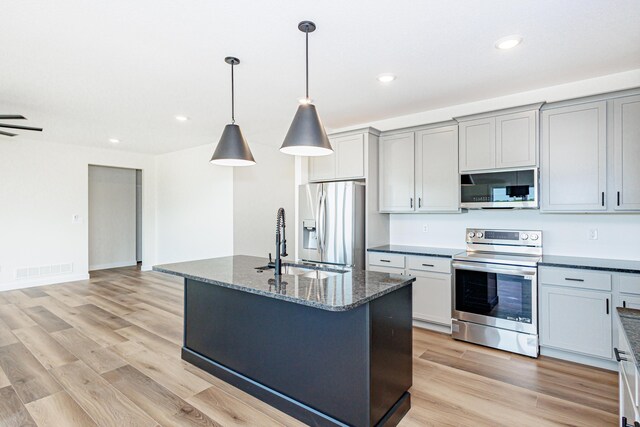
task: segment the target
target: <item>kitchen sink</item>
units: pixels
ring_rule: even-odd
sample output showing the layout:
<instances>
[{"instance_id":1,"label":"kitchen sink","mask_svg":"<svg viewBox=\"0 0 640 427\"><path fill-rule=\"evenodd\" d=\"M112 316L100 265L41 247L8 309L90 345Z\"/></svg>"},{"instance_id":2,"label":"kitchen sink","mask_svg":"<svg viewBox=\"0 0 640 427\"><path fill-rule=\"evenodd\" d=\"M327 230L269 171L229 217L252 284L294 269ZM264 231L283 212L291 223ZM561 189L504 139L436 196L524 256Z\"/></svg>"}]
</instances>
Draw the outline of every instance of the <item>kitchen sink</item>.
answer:
<instances>
[{"instance_id":1,"label":"kitchen sink","mask_svg":"<svg viewBox=\"0 0 640 427\"><path fill-rule=\"evenodd\" d=\"M299 264L283 263L282 268L282 275L288 275L301 276L309 278L319 279L323 279L343 274L348 272L348 270L335 269L312 266L308 266ZM255 267L260 272L273 270L273 265L266 265L268 266Z\"/></svg>"}]
</instances>

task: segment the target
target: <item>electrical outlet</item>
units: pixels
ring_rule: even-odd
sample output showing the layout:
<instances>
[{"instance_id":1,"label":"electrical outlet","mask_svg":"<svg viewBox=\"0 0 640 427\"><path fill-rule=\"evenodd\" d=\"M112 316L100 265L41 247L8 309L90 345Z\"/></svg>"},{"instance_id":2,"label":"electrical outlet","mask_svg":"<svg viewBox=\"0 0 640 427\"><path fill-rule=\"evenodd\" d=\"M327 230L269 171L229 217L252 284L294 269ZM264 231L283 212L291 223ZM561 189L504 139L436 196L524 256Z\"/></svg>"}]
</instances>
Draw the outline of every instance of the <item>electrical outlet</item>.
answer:
<instances>
[{"instance_id":1,"label":"electrical outlet","mask_svg":"<svg viewBox=\"0 0 640 427\"><path fill-rule=\"evenodd\" d=\"M73 214L72 217L72 223L74 224L78 224L82 222L82 217L78 214Z\"/></svg>"},{"instance_id":2,"label":"electrical outlet","mask_svg":"<svg viewBox=\"0 0 640 427\"><path fill-rule=\"evenodd\" d=\"M598 229L590 229L589 232L589 239L592 240L597 240L598 238Z\"/></svg>"},{"instance_id":3,"label":"electrical outlet","mask_svg":"<svg viewBox=\"0 0 640 427\"><path fill-rule=\"evenodd\" d=\"M423 227L422 231L425 233L426 233L430 230L429 229L428 225L423 225Z\"/></svg>"}]
</instances>

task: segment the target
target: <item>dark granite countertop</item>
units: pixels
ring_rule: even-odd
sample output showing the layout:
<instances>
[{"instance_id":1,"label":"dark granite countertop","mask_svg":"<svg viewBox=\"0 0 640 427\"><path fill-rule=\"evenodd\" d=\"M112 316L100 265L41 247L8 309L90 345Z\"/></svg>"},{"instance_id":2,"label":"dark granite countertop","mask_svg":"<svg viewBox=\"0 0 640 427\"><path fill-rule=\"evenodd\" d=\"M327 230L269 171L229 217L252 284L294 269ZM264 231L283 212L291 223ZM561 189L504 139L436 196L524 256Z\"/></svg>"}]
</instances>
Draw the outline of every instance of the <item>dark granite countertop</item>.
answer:
<instances>
[{"instance_id":1,"label":"dark granite countertop","mask_svg":"<svg viewBox=\"0 0 640 427\"><path fill-rule=\"evenodd\" d=\"M640 369L640 310L618 307L617 310L618 315L625 334L637 366Z\"/></svg>"},{"instance_id":2,"label":"dark granite countertop","mask_svg":"<svg viewBox=\"0 0 640 427\"><path fill-rule=\"evenodd\" d=\"M279 282L274 279L273 270L257 271L256 267L264 266L269 262L266 258L239 255L233 256L153 266L153 270L215 285L239 290L250 293L283 300L331 311L347 311L412 283L416 278L394 274L355 270L324 278L308 277L312 275L281 275Z\"/></svg>"},{"instance_id":3,"label":"dark granite countertop","mask_svg":"<svg viewBox=\"0 0 640 427\"><path fill-rule=\"evenodd\" d=\"M635 273L640 274L640 261L608 259L602 258L595 258L564 256L548 255L544 255L538 265L541 266L547 266L573 268L626 273Z\"/></svg>"},{"instance_id":4,"label":"dark granite countertop","mask_svg":"<svg viewBox=\"0 0 640 427\"><path fill-rule=\"evenodd\" d=\"M385 245L366 249L369 252L373 252L394 253L407 255L430 256L435 257L452 258L454 255L464 251L464 249L438 248L432 247L396 245Z\"/></svg>"}]
</instances>

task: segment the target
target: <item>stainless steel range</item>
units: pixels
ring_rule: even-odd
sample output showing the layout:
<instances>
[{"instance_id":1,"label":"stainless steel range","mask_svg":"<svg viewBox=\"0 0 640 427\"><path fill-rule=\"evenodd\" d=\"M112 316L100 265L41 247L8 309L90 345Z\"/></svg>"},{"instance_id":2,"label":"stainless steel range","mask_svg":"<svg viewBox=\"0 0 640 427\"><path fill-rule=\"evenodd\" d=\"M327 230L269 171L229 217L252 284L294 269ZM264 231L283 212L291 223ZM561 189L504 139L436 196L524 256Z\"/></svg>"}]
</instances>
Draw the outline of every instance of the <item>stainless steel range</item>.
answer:
<instances>
[{"instance_id":1,"label":"stainless steel range","mask_svg":"<svg viewBox=\"0 0 640 427\"><path fill-rule=\"evenodd\" d=\"M466 240L467 251L454 256L453 263L452 334L454 338L534 357L539 355L538 336L537 279L537 265L542 254L542 232L538 230L499 230L467 229Z\"/></svg>"}]
</instances>

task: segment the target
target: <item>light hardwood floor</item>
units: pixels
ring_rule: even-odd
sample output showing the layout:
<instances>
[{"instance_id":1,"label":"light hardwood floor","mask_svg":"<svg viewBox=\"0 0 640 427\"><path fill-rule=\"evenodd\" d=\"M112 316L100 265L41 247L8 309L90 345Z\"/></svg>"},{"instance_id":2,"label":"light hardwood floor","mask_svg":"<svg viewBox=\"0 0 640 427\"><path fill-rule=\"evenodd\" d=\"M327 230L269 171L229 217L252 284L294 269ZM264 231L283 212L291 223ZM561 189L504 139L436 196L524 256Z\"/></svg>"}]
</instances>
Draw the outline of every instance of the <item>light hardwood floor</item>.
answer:
<instances>
[{"instance_id":1,"label":"light hardwood floor","mask_svg":"<svg viewBox=\"0 0 640 427\"><path fill-rule=\"evenodd\" d=\"M125 268L92 273L91 280L0 293L0 426L295 426L301 423L181 360L180 351L182 328L182 281L169 276ZM535 360L453 340L448 336L414 328L414 381L412 389L412 407L400 426L617 426L617 374L544 357Z\"/></svg>"}]
</instances>

